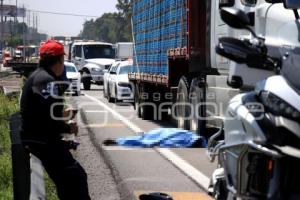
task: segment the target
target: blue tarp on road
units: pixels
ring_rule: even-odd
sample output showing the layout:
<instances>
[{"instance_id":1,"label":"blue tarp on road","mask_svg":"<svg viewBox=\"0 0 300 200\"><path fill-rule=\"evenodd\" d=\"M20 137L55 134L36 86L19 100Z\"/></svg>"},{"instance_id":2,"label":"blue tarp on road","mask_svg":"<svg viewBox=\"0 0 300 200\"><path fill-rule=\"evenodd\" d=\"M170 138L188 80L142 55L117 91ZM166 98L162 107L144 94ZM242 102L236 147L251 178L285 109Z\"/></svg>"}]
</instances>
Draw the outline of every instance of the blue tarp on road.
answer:
<instances>
[{"instance_id":1,"label":"blue tarp on road","mask_svg":"<svg viewBox=\"0 0 300 200\"><path fill-rule=\"evenodd\" d=\"M177 148L181 148L192 147L195 143L200 141L200 146L202 147L206 147L207 143L205 139L204 138L199 136L192 132L185 130L174 128L163 128L159 129L156 129L143 134L144 135L135 136L131 136L123 138L116 139L116 143L121 146L134 147L141 147L145 148L158 147Z\"/></svg>"}]
</instances>

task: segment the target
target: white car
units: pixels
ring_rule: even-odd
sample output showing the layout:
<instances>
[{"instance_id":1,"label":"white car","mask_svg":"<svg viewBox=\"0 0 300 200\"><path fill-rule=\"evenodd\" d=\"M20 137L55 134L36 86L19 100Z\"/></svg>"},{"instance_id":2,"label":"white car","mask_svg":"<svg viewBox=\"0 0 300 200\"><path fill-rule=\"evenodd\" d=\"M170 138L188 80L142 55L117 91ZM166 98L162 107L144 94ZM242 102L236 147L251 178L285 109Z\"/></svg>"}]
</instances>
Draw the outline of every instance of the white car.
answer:
<instances>
[{"instance_id":1,"label":"white car","mask_svg":"<svg viewBox=\"0 0 300 200\"><path fill-rule=\"evenodd\" d=\"M72 95L73 94L77 96L80 96L81 94L81 76L79 72L74 64L69 62L66 62L64 63L66 71L66 76L67 78L70 82L71 83L69 88L68 91L69 93L70 91Z\"/></svg>"},{"instance_id":2,"label":"white car","mask_svg":"<svg viewBox=\"0 0 300 200\"><path fill-rule=\"evenodd\" d=\"M108 85L108 98L109 102L113 102L114 99L116 101L115 102L123 100L133 100L134 96L133 93L133 89L129 81L128 74L131 70L133 64L132 60L128 61L122 61L118 66L111 69L110 74Z\"/></svg>"},{"instance_id":3,"label":"white car","mask_svg":"<svg viewBox=\"0 0 300 200\"><path fill-rule=\"evenodd\" d=\"M103 94L104 98L108 98L108 84L110 77L110 72L111 70L115 70L115 68L119 66L120 62L121 61L117 61L113 63L109 68L109 69L104 71L103 80Z\"/></svg>"}]
</instances>

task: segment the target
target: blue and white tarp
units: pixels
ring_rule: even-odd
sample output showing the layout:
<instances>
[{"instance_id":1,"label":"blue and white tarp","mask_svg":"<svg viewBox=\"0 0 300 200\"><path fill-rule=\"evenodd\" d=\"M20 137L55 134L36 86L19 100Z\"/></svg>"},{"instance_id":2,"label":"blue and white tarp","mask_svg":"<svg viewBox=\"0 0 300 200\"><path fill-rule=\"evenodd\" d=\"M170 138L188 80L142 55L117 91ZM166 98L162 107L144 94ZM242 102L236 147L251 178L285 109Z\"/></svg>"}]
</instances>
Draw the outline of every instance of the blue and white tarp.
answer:
<instances>
[{"instance_id":1,"label":"blue and white tarp","mask_svg":"<svg viewBox=\"0 0 300 200\"><path fill-rule=\"evenodd\" d=\"M158 129L152 130L148 132L138 136L131 136L123 138L116 139L116 143L121 146L132 147L140 147L147 148L156 147L177 148L181 148L192 147L195 143L200 141L201 147L206 147L207 145L206 139L192 132L185 130L174 128L161 128L163 129Z\"/></svg>"}]
</instances>

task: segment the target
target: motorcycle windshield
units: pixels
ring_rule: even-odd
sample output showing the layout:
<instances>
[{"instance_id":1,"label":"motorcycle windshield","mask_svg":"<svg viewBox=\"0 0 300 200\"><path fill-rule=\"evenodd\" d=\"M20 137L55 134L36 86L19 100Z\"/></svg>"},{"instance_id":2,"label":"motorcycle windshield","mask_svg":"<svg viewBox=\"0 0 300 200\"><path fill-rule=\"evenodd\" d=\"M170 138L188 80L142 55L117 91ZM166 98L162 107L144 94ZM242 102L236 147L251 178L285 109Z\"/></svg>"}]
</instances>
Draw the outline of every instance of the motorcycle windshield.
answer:
<instances>
[{"instance_id":1,"label":"motorcycle windshield","mask_svg":"<svg viewBox=\"0 0 300 200\"><path fill-rule=\"evenodd\" d=\"M283 61L282 74L285 78L290 84L293 87L300 92L300 48L297 48L293 50L293 51L288 57L287 59Z\"/></svg>"}]
</instances>

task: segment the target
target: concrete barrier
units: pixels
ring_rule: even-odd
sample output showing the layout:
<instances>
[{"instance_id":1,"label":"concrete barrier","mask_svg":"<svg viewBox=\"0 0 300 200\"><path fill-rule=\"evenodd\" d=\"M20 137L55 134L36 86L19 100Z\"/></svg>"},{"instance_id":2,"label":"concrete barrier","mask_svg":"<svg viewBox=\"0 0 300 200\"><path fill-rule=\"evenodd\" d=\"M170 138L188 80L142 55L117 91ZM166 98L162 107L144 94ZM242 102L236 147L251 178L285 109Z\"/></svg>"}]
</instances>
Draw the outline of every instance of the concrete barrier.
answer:
<instances>
[{"instance_id":1,"label":"concrete barrier","mask_svg":"<svg viewBox=\"0 0 300 200\"><path fill-rule=\"evenodd\" d=\"M43 168L39 160L35 157L27 152L23 147L21 143L20 133L21 125L21 118L20 113L16 113L11 116L10 121L10 130L11 142L12 142L11 146L12 158L13 178L14 200L41 200L45 199L45 188L44 179Z\"/></svg>"}]
</instances>

